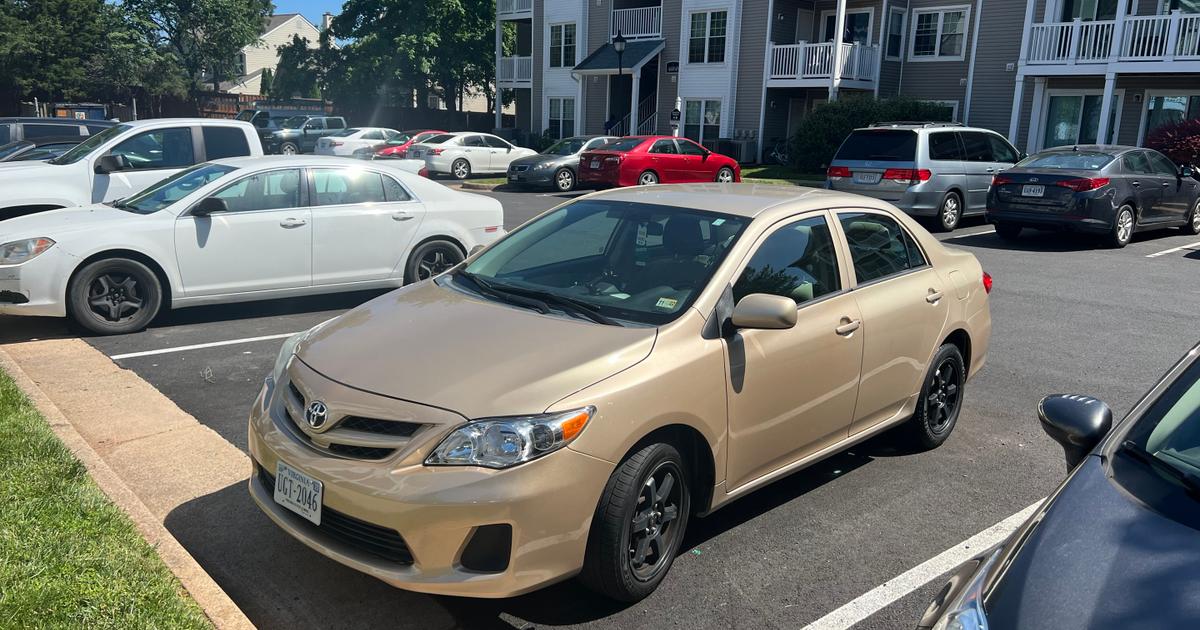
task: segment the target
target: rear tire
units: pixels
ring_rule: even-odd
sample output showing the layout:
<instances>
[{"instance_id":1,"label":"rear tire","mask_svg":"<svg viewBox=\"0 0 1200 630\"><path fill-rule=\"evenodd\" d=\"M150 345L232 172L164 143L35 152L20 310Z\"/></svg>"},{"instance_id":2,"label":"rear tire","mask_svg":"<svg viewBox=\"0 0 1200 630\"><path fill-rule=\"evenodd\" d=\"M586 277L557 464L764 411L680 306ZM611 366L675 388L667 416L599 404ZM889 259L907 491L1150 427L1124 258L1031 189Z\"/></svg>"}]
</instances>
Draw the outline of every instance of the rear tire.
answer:
<instances>
[{"instance_id":1,"label":"rear tire","mask_svg":"<svg viewBox=\"0 0 1200 630\"><path fill-rule=\"evenodd\" d=\"M281 144L279 150L281 155L297 155L301 153L300 148L294 143L290 142L286 142Z\"/></svg>"},{"instance_id":2,"label":"rear tire","mask_svg":"<svg viewBox=\"0 0 1200 630\"><path fill-rule=\"evenodd\" d=\"M657 174L652 171L645 171L639 175L638 181L638 185L641 186L657 185L659 181Z\"/></svg>"},{"instance_id":3,"label":"rear tire","mask_svg":"<svg viewBox=\"0 0 1200 630\"><path fill-rule=\"evenodd\" d=\"M624 602L637 602L652 593L666 576L681 545L690 515L690 492L687 471L679 451L668 443L654 443L646 446L623 461L611 475L595 511L580 579L588 587L612 599Z\"/></svg>"},{"instance_id":4,"label":"rear tire","mask_svg":"<svg viewBox=\"0 0 1200 630\"><path fill-rule=\"evenodd\" d=\"M1136 222L1135 214L1132 207L1128 205L1123 205L1118 210L1114 219L1113 226L1106 240L1109 247L1120 249L1126 246L1131 240Z\"/></svg>"},{"instance_id":5,"label":"rear tire","mask_svg":"<svg viewBox=\"0 0 1200 630\"><path fill-rule=\"evenodd\" d=\"M956 424L962 405L966 373L962 355L957 346L948 343L941 346L936 353L925 378L915 412L906 427L908 436L916 446L928 450L940 446L949 436Z\"/></svg>"},{"instance_id":6,"label":"rear tire","mask_svg":"<svg viewBox=\"0 0 1200 630\"><path fill-rule=\"evenodd\" d=\"M91 263L76 273L69 283L67 294L67 308L70 319L88 332L99 335L113 335L137 332L147 327L161 311L163 300L162 286L156 274L141 262L123 258L110 258Z\"/></svg>"},{"instance_id":7,"label":"rear tire","mask_svg":"<svg viewBox=\"0 0 1200 630\"><path fill-rule=\"evenodd\" d=\"M1190 212L1187 216L1185 225L1180 228L1185 234L1192 235L1196 235L1200 234L1200 198L1194 203Z\"/></svg>"},{"instance_id":8,"label":"rear tire","mask_svg":"<svg viewBox=\"0 0 1200 630\"><path fill-rule=\"evenodd\" d=\"M459 180L466 180L471 174L471 167L469 161L463 158L459 158L452 163L451 170L452 176Z\"/></svg>"},{"instance_id":9,"label":"rear tire","mask_svg":"<svg viewBox=\"0 0 1200 630\"><path fill-rule=\"evenodd\" d=\"M935 226L939 232L952 232L960 222L963 215L962 200L958 193L952 191L946 193L940 206L938 212L936 219Z\"/></svg>"},{"instance_id":10,"label":"rear tire","mask_svg":"<svg viewBox=\"0 0 1200 630\"><path fill-rule=\"evenodd\" d=\"M995 228L998 235L1003 240L1011 242L1018 240L1022 230L1022 226L1009 224L996 224Z\"/></svg>"},{"instance_id":11,"label":"rear tire","mask_svg":"<svg viewBox=\"0 0 1200 630\"><path fill-rule=\"evenodd\" d=\"M445 240L434 240L423 243L413 250L406 265L404 274L405 284L409 284L433 277L453 267L465 259L465 254L455 243Z\"/></svg>"}]
</instances>

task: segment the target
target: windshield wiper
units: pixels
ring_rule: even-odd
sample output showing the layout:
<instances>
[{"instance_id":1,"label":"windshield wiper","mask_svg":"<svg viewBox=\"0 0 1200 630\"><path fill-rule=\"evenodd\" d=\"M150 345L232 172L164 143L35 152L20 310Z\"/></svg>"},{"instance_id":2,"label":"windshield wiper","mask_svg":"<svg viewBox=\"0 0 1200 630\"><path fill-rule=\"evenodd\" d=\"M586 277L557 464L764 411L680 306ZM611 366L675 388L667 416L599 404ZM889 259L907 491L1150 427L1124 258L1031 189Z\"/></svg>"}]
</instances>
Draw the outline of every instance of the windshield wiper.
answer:
<instances>
[{"instance_id":1,"label":"windshield wiper","mask_svg":"<svg viewBox=\"0 0 1200 630\"><path fill-rule=\"evenodd\" d=\"M467 280L474 285L476 291L499 301L535 310L543 314L548 314L551 310L545 302L515 294L496 288L492 283L472 273L464 271L460 271L455 274L455 277Z\"/></svg>"},{"instance_id":2,"label":"windshield wiper","mask_svg":"<svg viewBox=\"0 0 1200 630\"><path fill-rule=\"evenodd\" d=\"M594 322L607 325L622 326L619 322L599 313L599 306L584 301L551 292L509 285L499 285L492 283L493 289L537 298L549 304L553 304L570 313L581 316Z\"/></svg>"},{"instance_id":3,"label":"windshield wiper","mask_svg":"<svg viewBox=\"0 0 1200 630\"><path fill-rule=\"evenodd\" d=\"M1175 479L1194 497L1200 498L1200 479L1188 472L1178 468L1158 458L1130 440L1124 440L1117 451L1162 472Z\"/></svg>"}]
</instances>

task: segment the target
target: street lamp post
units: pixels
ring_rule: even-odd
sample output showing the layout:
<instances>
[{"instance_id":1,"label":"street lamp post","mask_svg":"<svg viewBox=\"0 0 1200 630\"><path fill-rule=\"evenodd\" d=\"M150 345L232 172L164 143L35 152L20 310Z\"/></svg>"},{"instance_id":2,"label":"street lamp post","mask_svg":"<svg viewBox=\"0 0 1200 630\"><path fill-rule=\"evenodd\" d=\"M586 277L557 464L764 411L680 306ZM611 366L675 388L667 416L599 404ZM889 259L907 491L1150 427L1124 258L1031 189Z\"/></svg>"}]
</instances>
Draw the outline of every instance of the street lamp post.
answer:
<instances>
[{"instance_id":1,"label":"street lamp post","mask_svg":"<svg viewBox=\"0 0 1200 630\"><path fill-rule=\"evenodd\" d=\"M618 58L618 86L619 86L623 73L623 54L625 50L627 41L619 29L617 34L612 40L612 44Z\"/></svg>"}]
</instances>

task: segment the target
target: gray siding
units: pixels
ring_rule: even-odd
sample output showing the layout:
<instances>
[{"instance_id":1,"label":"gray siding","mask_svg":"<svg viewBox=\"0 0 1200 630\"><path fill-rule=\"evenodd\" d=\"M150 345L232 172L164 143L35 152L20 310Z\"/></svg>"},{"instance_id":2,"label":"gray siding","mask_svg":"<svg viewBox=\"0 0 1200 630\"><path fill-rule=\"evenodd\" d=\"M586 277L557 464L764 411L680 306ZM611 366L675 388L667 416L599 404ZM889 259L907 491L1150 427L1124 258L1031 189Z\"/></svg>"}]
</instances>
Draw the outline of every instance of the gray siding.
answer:
<instances>
[{"instance_id":1,"label":"gray siding","mask_svg":"<svg viewBox=\"0 0 1200 630\"><path fill-rule=\"evenodd\" d=\"M907 44L908 40L909 19L906 11L904 25L905 31L903 40L900 60L891 61L886 58L886 39L880 39L880 35L886 35L887 15L881 16L881 25L875 40L880 42L880 54L881 64L879 82L879 94L881 98L896 97L899 93L903 68L904 48ZM892 0L888 5L888 14L892 8L902 8L907 9L908 0Z\"/></svg>"},{"instance_id":2,"label":"gray siding","mask_svg":"<svg viewBox=\"0 0 1200 630\"><path fill-rule=\"evenodd\" d=\"M736 137L745 131L757 132L762 105L764 68L767 38L768 3L763 1L745 0L742 4L740 50L737 54L737 82L734 89L735 110L734 114L733 127Z\"/></svg>"},{"instance_id":3,"label":"gray siding","mask_svg":"<svg viewBox=\"0 0 1200 630\"><path fill-rule=\"evenodd\" d=\"M584 83L584 133L603 133L607 107L607 78L599 76L582 76ZM588 26L587 41L588 49L583 56L584 57L609 41L609 31L611 19L612 0L589 0L587 7L588 15L587 22Z\"/></svg>"},{"instance_id":4,"label":"gray siding","mask_svg":"<svg viewBox=\"0 0 1200 630\"><path fill-rule=\"evenodd\" d=\"M961 112L966 89L965 82L968 73L974 23L978 13L977 3L972 0L949 3L945 0L910 0L910 9L916 9L965 4L971 6L970 18L966 27L964 42L965 57L963 61L933 61L909 62L907 54L912 42L905 40L905 61L899 92L906 97L923 100L957 101ZM911 37L913 17L911 11L906 28ZM1008 31L997 25L989 25L990 30ZM991 0L999 3L1013 0Z\"/></svg>"},{"instance_id":5,"label":"gray siding","mask_svg":"<svg viewBox=\"0 0 1200 630\"><path fill-rule=\"evenodd\" d=\"M665 64L669 61L681 61L680 46L682 11L682 2L678 0L665 0L663 7L663 20L662 27L665 46L659 57L658 74L658 99L657 110L658 114L657 131L664 134L670 132L670 114L674 107L677 94L678 75L667 75Z\"/></svg>"},{"instance_id":6,"label":"gray siding","mask_svg":"<svg viewBox=\"0 0 1200 630\"><path fill-rule=\"evenodd\" d=\"M971 125L989 128L1006 135L1009 129L1016 75L1015 69L1020 53L1020 35L1014 36L1014 32L1019 32L1024 19L1025 3L1008 0L983 0L983 6L978 19L982 19L974 66L971 111L966 117ZM1007 71L1006 64L1014 64L1014 71ZM910 64L909 70L921 64Z\"/></svg>"},{"instance_id":7,"label":"gray siding","mask_svg":"<svg viewBox=\"0 0 1200 630\"><path fill-rule=\"evenodd\" d=\"M522 122L518 124L527 124L531 132L535 134L540 134L544 131L542 123L543 91L542 73L545 67L544 34L544 13L540 9L541 2L535 8L532 23L532 55L533 81L531 87L531 100L530 117L527 122Z\"/></svg>"}]
</instances>

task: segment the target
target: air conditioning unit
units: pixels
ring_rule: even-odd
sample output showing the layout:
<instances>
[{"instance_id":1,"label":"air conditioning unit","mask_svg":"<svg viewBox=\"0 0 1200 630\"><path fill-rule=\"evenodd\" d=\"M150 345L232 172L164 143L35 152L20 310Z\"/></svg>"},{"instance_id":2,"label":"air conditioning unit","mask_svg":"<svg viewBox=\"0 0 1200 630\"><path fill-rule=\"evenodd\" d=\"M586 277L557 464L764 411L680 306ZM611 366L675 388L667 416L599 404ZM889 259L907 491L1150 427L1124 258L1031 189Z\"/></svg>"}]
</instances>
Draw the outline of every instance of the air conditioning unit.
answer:
<instances>
[{"instance_id":1,"label":"air conditioning unit","mask_svg":"<svg viewBox=\"0 0 1200 630\"><path fill-rule=\"evenodd\" d=\"M715 150L719 153L726 155L736 160L740 163L749 163L756 162L758 158L757 153L757 141L750 139L719 139L716 144L717 146Z\"/></svg>"}]
</instances>

